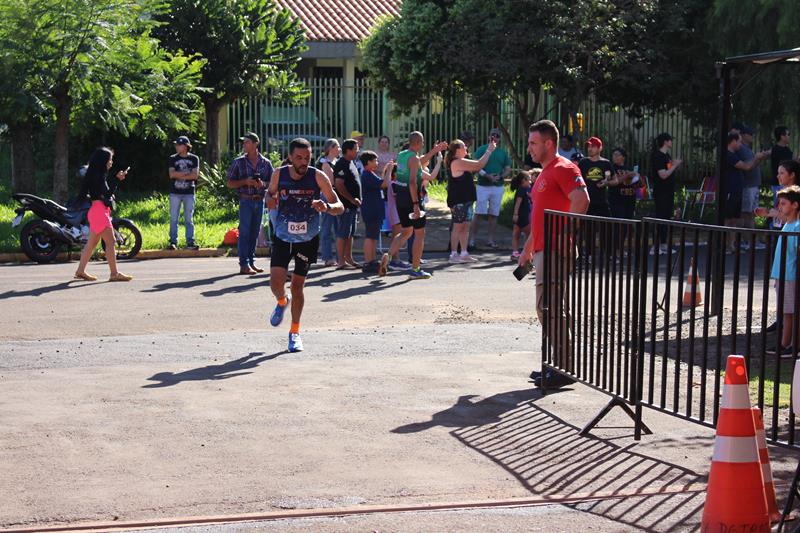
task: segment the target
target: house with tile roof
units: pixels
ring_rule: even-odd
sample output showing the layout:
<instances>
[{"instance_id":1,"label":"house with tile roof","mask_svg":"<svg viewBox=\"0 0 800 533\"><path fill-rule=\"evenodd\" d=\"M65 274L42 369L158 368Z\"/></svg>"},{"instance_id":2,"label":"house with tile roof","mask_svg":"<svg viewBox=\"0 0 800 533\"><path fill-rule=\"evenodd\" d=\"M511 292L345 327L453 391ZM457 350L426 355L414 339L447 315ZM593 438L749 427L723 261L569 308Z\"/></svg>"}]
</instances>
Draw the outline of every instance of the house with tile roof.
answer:
<instances>
[{"instance_id":1,"label":"house with tile roof","mask_svg":"<svg viewBox=\"0 0 800 533\"><path fill-rule=\"evenodd\" d=\"M354 79L360 59L358 43L368 36L377 20L382 17L399 15L402 0L276 0L279 5L287 9L298 17L306 33L308 48L298 69L299 75L304 78L327 77L340 77L345 80Z\"/></svg>"},{"instance_id":2,"label":"house with tile roof","mask_svg":"<svg viewBox=\"0 0 800 533\"><path fill-rule=\"evenodd\" d=\"M296 70L299 78L305 81L312 95L305 106L295 107L262 99L234 103L222 112L220 118L220 144L233 151L238 150L238 138L244 130L253 130L272 141L266 148L274 147L278 149L288 138L301 134L318 146L327 136L343 137L354 129L367 130L368 137L376 137L387 130L388 101L380 92L369 89L365 74L360 70L361 56L358 47L359 42L368 36L375 24L382 16L399 16L402 0L275 0L279 6L288 10L298 18L305 31L308 46Z\"/></svg>"}]
</instances>

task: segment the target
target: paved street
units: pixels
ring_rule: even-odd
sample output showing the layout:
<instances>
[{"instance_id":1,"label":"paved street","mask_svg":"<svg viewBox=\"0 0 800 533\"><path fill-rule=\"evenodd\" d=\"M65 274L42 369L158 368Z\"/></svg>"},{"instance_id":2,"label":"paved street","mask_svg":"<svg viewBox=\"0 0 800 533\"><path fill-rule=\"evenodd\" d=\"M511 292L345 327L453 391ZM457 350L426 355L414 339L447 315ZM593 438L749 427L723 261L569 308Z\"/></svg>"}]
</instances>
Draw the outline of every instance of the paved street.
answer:
<instances>
[{"instance_id":1,"label":"paved street","mask_svg":"<svg viewBox=\"0 0 800 533\"><path fill-rule=\"evenodd\" d=\"M647 410L644 417L655 433L636 444L629 420L616 411L587 439L577 432L608 401L604 395L579 385L542 397L526 375L538 364L539 327L533 319L533 284L530 278L520 283L511 276L512 265L504 256L484 254L476 265L447 265L443 255L429 257L432 280L411 282L398 273L383 279L318 267L309 276L303 325L304 353L285 353L288 323L275 330L266 323L273 303L266 275L239 277L235 258L151 260L123 265L136 279L128 284L69 282L76 264L0 266L0 386L4 394L0 407L0 528L68 524L367 507L385 511L357 516L305 518L219 526L197 526L186 531L392 531L627 530L681 531L698 527L713 440L710 430ZM400 506L519 500L539 498L539 505L519 508L393 513ZM792 453L773 449L776 477L789 479L797 462ZM106 264L94 263L88 271L106 278ZM565 496L586 500L559 503Z\"/></svg>"}]
</instances>

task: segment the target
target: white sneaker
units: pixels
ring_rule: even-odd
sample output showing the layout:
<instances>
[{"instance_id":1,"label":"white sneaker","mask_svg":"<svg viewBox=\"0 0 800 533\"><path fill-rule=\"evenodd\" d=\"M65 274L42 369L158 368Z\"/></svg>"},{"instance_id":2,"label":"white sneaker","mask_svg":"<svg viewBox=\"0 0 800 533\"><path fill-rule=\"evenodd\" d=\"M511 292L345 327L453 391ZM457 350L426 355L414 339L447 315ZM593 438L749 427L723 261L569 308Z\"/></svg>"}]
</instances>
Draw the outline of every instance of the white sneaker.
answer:
<instances>
[{"instance_id":1,"label":"white sneaker","mask_svg":"<svg viewBox=\"0 0 800 533\"><path fill-rule=\"evenodd\" d=\"M470 255L469 253L461 253L460 258L460 262L465 263L470 263L477 262L478 260Z\"/></svg>"},{"instance_id":2,"label":"white sneaker","mask_svg":"<svg viewBox=\"0 0 800 533\"><path fill-rule=\"evenodd\" d=\"M448 259L449 264L458 264L463 262L460 256L456 254L451 254Z\"/></svg>"}]
</instances>

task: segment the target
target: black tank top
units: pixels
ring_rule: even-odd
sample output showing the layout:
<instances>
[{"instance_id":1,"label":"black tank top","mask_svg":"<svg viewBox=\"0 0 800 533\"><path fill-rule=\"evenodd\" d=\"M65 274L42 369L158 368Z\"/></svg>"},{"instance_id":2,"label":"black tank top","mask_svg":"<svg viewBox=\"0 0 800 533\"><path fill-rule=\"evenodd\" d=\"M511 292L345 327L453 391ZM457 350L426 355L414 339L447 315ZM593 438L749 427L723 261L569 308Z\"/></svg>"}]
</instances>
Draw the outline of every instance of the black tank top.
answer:
<instances>
[{"instance_id":1,"label":"black tank top","mask_svg":"<svg viewBox=\"0 0 800 533\"><path fill-rule=\"evenodd\" d=\"M474 173L466 171L457 177L453 176L451 171L448 181L447 192L447 205L451 207L458 204L470 203L477 200L474 178Z\"/></svg>"}]
</instances>

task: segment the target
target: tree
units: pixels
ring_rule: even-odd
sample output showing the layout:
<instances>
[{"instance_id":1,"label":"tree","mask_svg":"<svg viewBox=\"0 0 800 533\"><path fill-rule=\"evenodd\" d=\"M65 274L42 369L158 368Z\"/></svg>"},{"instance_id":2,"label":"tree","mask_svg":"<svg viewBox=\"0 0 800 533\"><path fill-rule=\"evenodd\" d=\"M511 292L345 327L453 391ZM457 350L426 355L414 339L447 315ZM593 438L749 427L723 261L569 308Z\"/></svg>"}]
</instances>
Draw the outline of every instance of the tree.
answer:
<instances>
[{"instance_id":1,"label":"tree","mask_svg":"<svg viewBox=\"0 0 800 533\"><path fill-rule=\"evenodd\" d=\"M635 56L636 50L625 45L624 34L640 26L653 8L654 1L631 2L627 0L583 0L579 2L555 0L534 6L527 0L499 0L495 2L476 0L435 1L407 0L403 4L399 18L383 20L362 44L365 66L378 86L387 89L390 97L402 108L423 103L431 93L442 95L455 88L463 91L483 110L490 113L509 141L508 131L498 112L499 101L510 98L514 103L517 119L525 126L539 116L538 96L545 87L565 104L564 108L573 113L589 93L608 81ZM509 142L513 157L520 163L520 154L513 153L513 145Z\"/></svg>"},{"instance_id":2,"label":"tree","mask_svg":"<svg viewBox=\"0 0 800 533\"><path fill-rule=\"evenodd\" d=\"M775 0L742 3L729 0L714 0L707 24L720 30L708 34L708 45L717 60L733 56L793 48L798 47L797 28L800 23L800 3ZM761 131L770 132L778 123L800 115L800 80L796 64L738 67L734 81L734 114L737 118L761 127ZM771 141L770 135L765 135L764 140Z\"/></svg>"},{"instance_id":3,"label":"tree","mask_svg":"<svg viewBox=\"0 0 800 533\"><path fill-rule=\"evenodd\" d=\"M36 193L35 174L35 161L33 151L33 135L36 128L41 122L46 109L45 105L30 89L31 66L32 62L15 54L13 48L6 45L8 36L2 33L2 27L0 27L0 122L6 125L8 137L11 143L12 185L12 192Z\"/></svg>"},{"instance_id":4,"label":"tree","mask_svg":"<svg viewBox=\"0 0 800 533\"><path fill-rule=\"evenodd\" d=\"M625 45L635 51L637 59L618 70L612 79L597 88L596 95L604 102L625 108L635 115L653 111L680 110L686 116L707 127L715 127L718 83L715 77L714 62L718 59L709 43L709 37L718 31L710 32L708 19L712 4L711 0L661 0L636 32L626 32L623 36Z\"/></svg>"},{"instance_id":5,"label":"tree","mask_svg":"<svg viewBox=\"0 0 800 533\"><path fill-rule=\"evenodd\" d=\"M224 105L240 98L264 95L271 90L279 97L292 101L299 101L309 95L297 78L295 69L305 48L305 37L299 21L284 9L278 9L275 0L168 0L169 8L156 17L161 24L154 32L164 46L171 51L198 54L206 60L202 73L201 85L209 90L202 95L205 112L207 145L206 161L212 165L219 161L219 114Z\"/></svg>"},{"instance_id":6,"label":"tree","mask_svg":"<svg viewBox=\"0 0 800 533\"><path fill-rule=\"evenodd\" d=\"M28 2L24 0L5 0L0 6L0 34L9 64L29 63L12 82L17 92L24 91L47 106L47 119L54 122L55 137L54 142L53 197L60 202L66 199L68 184L68 154L72 114L75 109L83 110L85 120L93 124L104 123L110 127L118 127L127 119L130 124L152 124L160 118L147 118L155 107L150 101L160 102L175 88L163 83L163 74L168 71L184 92L180 99L162 107L180 107L193 99L200 67L177 56L165 57L148 33L153 24L152 15L160 5L153 0L65 0L58 4ZM23 113L33 119L35 109L28 107ZM153 83L160 78L161 84Z\"/></svg>"}]
</instances>

